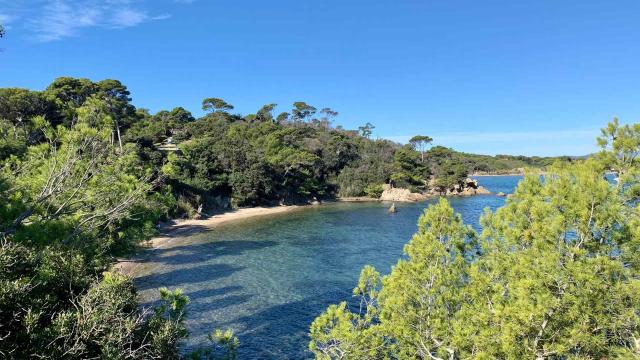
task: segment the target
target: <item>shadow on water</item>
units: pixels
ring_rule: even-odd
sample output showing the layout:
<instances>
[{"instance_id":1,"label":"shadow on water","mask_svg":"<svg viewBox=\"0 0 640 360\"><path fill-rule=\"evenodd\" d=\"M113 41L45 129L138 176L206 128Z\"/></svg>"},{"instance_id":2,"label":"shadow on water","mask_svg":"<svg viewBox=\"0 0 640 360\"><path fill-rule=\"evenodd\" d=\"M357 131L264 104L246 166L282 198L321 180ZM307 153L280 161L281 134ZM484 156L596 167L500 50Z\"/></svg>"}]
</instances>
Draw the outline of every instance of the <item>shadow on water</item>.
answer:
<instances>
[{"instance_id":1,"label":"shadow on water","mask_svg":"<svg viewBox=\"0 0 640 360\"><path fill-rule=\"evenodd\" d=\"M197 303L210 298L215 298L229 295L230 294L235 293L244 289L240 286L225 286L217 288L205 289L192 291L187 294L190 299L192 304Z\"/></svg>"},{"instance_id":2,"label":"shadow on water","mask_svg":"<svg viewBox=\"0 0 640 360\"><path fill-rule=\"evenodd\" d=\"M225 264L203 264L193 266L160 273L156 273L140 276L135 279L138 290L141 291L153 288L166 287L171 288L180 286L181 287L199 283L206 283L229 276L235 272L242 270L243 268Z\"/></svg>"},{"instance_id":3,"label":"shadow on water","mask_svg":"<svg viewBox=\"0 0 640 360\"><path fill-rule=\"evenodd\" d=\"M239 241L219 241L200 244L190 244L165 248L160 248L148 250L139 261L139 263L153 262L156 266L153 272L138 276L134 280L138 291L142 293L157 289L161 287L176 288L182 288L190 300L189 311L196 311L203 306L208 310L214 310L244 302L249 299L251 295L233 295L232 292L241 292L242 286L206 287L213 285L218 281L244 269L244 266L237 266L224 263L211 263L211 260L224 256L237 256L245 252L259 250L276 245L275 241ZM154 306L158 304L157 296L154 301L143 302L145 306ZM213 298L219 298L214 301L208 302Z\"/></svg>"},{"instance_id":4,"label":"shadow on water","mask_svg":"<svg viewBox=\"0 0 640 360\"><path fill-rule=\"evenodd\" d=\"M250 241L226 240L224 241L218 241L199 244L189 244L164 248L149 249L142 260L148 262L151 258L155 262L167 265L171 265L192 264L200 262L206 262L215 258L223 256L236 256L248 251L254 251L277 245L276 241Z\"/></svg>"},{"instance_id":5,"label":"shadow on water","mask_svg":"<svg viewBox=\"0 0 640 360\"><path fill-rule=\"evenodd\" d=\"M434 199L426 202L398 204L399 213L388 215L386 204L376 203L329 205L325 207L313 207L285 216L239 223L199 234L187 227L181 228L167 247L143 252L141 256L145 264L136 280L145 307L158 300L157 287L181 288L191 300L186 323L190 336L183 344L182 351L187 352L203 346L211 346L206 335L215 329L232 329L240 339L239 359L304 359L313 357L308 350L310 323L330 305L346 300L357 311L357 301L350 292L357 283L358 274L364 265L371 264L384 274L403 256L402 249L415 231L418 217ZM485 208L494 209L502 205L506 199L488 195L466 198L449 198L456 211L460 212L465 222L480 231L478 219ZM480 181L492 191L512 191L519 177L495 177Z\"/></svg>"},{"instance_id":6,"label":"shadow on water","mask_svg":"<svg viewBox=\"0 0 640 360\"><path fill-rule=\"evenodd\" d=\"M351 295L348 287L343 284L335 284L336 290L313 295L299 300L269 307L253 314L237 318L232 322L247 330L237 333L241 344L238 354L240 359L304 359L313 358L312 354L308 349L309 338L308 334L310 326L314 319L331 304L336 303L336 299L350 299ZM336 286L342 285L341 290Z\"/></svg>"}]
</instances>

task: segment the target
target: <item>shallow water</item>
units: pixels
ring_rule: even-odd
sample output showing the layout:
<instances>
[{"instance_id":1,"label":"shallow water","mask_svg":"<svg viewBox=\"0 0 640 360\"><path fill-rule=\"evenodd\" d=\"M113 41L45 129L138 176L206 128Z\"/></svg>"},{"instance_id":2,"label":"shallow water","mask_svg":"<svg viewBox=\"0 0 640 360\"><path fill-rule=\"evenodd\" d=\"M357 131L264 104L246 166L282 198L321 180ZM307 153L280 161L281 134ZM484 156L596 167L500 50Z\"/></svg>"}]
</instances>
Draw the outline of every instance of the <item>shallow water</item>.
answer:
<instances>
[{"instance_id":1,"label":"shallow water","mask_svg":"<svg viewBox=\"0 0 640 360\"><path fill-rule=\"evenodd\" d=\"M310 358L307 333L311 322L330 304L349 299L362 267L367 264L373 265L383 273L388 273L402 253L403 246L415 231L418 218L425 207L437 200L430 200L425 202L397 205L399 211L395 214L388 214L389 203L338 203L315 207L309 207L288 213L251 219L221 226L216 230L189 236L173 243L169 248L150 250L143 255L146 261L137 274L136 284L145 305L152 305L157 298L158 287L181 288L191 300L187 324L191 337L184 345L185 350L208 345L206 335L216 328L232 328L241 341L239 359L291 359ZM493 195L483 195L474 197L449 199L455 210L461 213L465 222L478 228L478 220L484 208L494 209L504 204L504 199ZM521 176L500 176L496 177L478 177L480 183L494 193L500 192L511 193Z\"/></svg>"}]
</instances>

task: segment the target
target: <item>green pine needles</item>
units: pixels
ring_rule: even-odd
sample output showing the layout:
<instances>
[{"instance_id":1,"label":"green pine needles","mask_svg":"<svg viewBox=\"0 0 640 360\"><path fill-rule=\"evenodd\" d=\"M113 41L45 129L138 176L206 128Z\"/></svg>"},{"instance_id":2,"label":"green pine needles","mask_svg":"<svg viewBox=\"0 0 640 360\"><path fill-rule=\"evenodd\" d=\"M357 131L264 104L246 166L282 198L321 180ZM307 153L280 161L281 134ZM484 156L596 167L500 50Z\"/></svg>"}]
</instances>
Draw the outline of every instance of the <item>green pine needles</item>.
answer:
<instances>
[{"instance_id":1,"label":"green pine needles","mask_svg":"<svg viewBox=\"0 0 640 360\"><path fill-rule=\"evenodd\" d=\"M359 306L348 306L346 302L331 306L312 323L310 348L319 359L626 359L640 358L640 208L637 204L639 126L620 126L616 120L604 131L600 143L604 149L598 157L572 164L557 164L544 177L531 172L521 182L505 206L494 212L486 210L481 220L483 231L478 234L464 224L445 199L425 210L418 223L418 231L404 248L406 259L399 260L389 275L382 277L371 267L364 267L354 295L360 299ZM606 176L606 171L612 169L621 177L616 185Z\"/></svg>"}]
</instances>

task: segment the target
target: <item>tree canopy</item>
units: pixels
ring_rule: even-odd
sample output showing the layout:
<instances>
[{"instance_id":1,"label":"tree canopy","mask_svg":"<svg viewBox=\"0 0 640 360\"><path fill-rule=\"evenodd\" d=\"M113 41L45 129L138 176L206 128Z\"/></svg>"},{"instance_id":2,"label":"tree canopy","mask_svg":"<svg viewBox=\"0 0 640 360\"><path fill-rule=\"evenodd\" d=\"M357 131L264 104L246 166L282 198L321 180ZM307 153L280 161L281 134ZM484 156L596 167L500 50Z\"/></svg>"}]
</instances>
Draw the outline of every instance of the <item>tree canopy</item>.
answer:
<instances>
[{"instance_id":1,"label":"tree canopy","mask_svg":"<svg viewBox=\"0 0 640 360\"><path fill-rule=\"evenodd\" d=\"M234 107L223 100L218 98L207 98L202 101L202 109L209 112L222 111L232 110Z\"/></svg>"},{"instance_id":2,"label":"tree canopy","mask_svg":"<svg viewBox=\"0 0 640 360\"><path fill-rule=\"evenodd\" d=\"M421 161L424 162L424 154L426 147L427 146L433 142L433 140L431 137L422 135L417 135L412 137L409 141L409 142L413 147L416 150L420 151L421 155Z\"/></svg>"}]
</instances>

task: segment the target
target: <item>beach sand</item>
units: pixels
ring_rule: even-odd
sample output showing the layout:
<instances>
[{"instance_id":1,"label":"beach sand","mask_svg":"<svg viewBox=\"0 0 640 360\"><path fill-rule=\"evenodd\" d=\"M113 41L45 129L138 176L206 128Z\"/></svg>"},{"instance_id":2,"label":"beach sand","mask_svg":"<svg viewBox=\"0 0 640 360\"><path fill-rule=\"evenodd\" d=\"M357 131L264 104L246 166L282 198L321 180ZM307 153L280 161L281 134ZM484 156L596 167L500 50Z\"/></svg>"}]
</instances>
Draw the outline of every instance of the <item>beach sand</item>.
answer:
<instances>
[{"instance_id":1,"label":"beach sand","mask_svg":"<svg viewBox=\"0 0 640 360\"><path fill-rule=\"evenodd\" d=\"M222 224L263 216L284 213L305 207L291 204L290 206L261 207L243 208L208 217L204 219L173 220L160 226L159 235L141 244L143 248L163 248L168 247L175 241L180 238L204 231L211 230ZM111 270L127 275L133 274L136 267L141 261L134 256L130 258L119 258Z\"/></svg>"}]
</instances>

